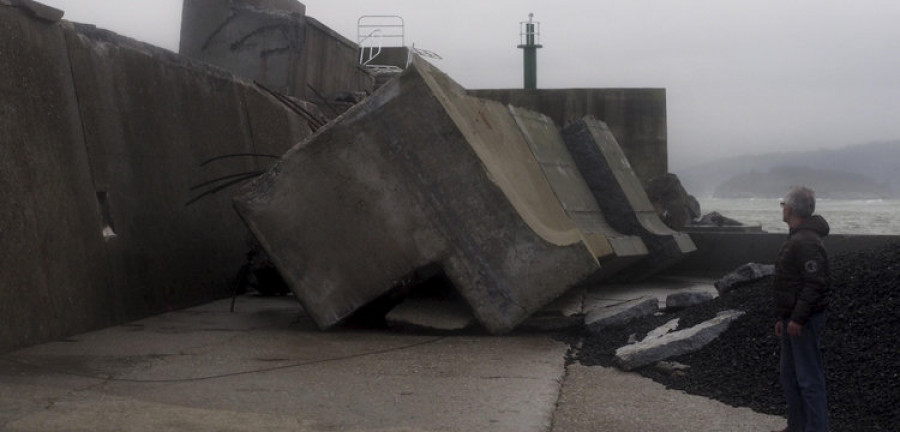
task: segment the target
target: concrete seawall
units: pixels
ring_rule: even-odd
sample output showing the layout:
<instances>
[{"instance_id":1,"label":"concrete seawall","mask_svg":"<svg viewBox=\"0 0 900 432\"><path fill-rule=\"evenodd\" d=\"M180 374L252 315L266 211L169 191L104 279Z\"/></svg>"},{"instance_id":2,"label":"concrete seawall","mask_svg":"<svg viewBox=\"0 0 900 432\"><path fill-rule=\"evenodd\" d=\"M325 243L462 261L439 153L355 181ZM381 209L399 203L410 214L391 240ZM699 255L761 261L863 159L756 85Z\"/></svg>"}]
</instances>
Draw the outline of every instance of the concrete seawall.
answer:
<instances>
[{"instance_id":1,"label":"concrete seawall","mask_svg":"<svg viewBox=\"0 0 900 432\"><path fill-rule=\"evenodd\" d=\"M226 160L201 169L198 164L211 157L232 153L254 152L279 154L311 133L304 119L252 84L238 80L229 73L193 62L170 52L87 26L37 20L20 8L0 6L0 80L0 131L5 138L0 148L0 187L3 191L0 218L3 246L0 250L0 352L215 299L228 294L246 255L248 234L223 192L186 207L191 185L224 175L265 168L268 163L245 158Z\"/></svg>"},{"instance_id":2,"label":"concrete seawall","mask_svg":"<svg viewBox=\"0 0 900 432\"><path fill-rule=\"evenodd\" d=\"M768 264L773 264L780 247L786 238L786 234L752 233L710 233L690 233L691 238L697 247L697 251L689 255L675 266L666 271L665 275L718 278L749 262ZM825 237L825 245L831 257L855 251L880 247L890 243L900 241L900 236L890 235L857 235L836 234Z\"/></svg>"}]
</instances>

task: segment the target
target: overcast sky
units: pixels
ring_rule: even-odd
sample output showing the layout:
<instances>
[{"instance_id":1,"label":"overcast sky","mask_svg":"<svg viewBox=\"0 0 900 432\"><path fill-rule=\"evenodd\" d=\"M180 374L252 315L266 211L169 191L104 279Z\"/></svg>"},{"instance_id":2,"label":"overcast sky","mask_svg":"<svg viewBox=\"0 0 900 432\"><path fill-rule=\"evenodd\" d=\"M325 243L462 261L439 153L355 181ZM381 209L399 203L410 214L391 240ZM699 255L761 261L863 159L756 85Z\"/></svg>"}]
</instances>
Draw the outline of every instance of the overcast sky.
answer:
<instances>
[{"instance_id":1,"label":"overcast sky","mask_svg":"<svg viewBox=\"0 0 900 432\"><path fill-rule=\"evenodd\" d=\"M520 24L531 12L540 24L542 49L538 51L538 87L543 88L631 87L666 88L667 94L669 159L672 172L698 162L731 155L836 147L883 140L900 140L900 2L893 0L610 0L583 1L565 0L306 0L307 13L352 40L357 38L357 19L362 15L401 15L405 22L406 44L434 51L444 58L434 63L467 88L513 88L522 86L522 52L518 49ZM181 0L42 0L65 11L67 20L93 24L177 52L180 27Z\"/></svg>"}]
</instances>

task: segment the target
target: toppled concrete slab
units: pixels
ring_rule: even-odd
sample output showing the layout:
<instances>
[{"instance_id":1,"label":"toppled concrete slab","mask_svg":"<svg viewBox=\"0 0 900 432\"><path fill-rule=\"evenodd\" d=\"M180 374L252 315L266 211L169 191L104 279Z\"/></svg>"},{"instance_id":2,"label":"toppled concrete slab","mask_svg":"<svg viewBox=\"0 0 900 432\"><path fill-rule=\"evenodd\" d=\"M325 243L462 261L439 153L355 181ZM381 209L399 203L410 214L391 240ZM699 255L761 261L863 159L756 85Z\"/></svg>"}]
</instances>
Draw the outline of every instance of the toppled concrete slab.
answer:
<instances>
[{"instance_id":1,"label":"toppled concrete slab","mask_svg":"<svg viewBox=\"0 0 900 432\"><path fill-rule=\"evenodd\" d=\"M622 369L630 370L651 364L669 358L698 350L716 338L729 327L732 322L744 314L742 311L731 310L721 312L714 318L687 329L671 332L658 337L646 338L640 342L622 347L616 350L616 359Z\"/></svg>"},{"instance_id":2,"label":"toppled concrete slab","mask_svg":"<svg viewBox=\"0 0 900 432\"><path fill-rule=\"evenodd\" d=\"M640 237L620 234L608 224L603 211L568 150L559 131L548 116L520 108L509 106L510 111L543 173L566 212L580 232L584 242L596 256L607 256L602 264L603 268L594 278L595 281L614 275L647 255L647 249Z\"/></svg>"},{"instance_id":3,"label":"toppled concrete slab","mask_svg":"<svg viewBox=\"0 0 900 432\"><path fill-rule=\"evenodd\" d=\"M566 213L533 156L508 108L499 103L467 96L459 85L423 60L416 58L407 71L287 153L275 167L243 190L234 205L310 315L321 328L330 327L365 304L388 291L402 276L430 263L438 263L486 330L503 334L580 281L597 272L601 262L615 257L615 250L595 246L604 242L600 235L586 239Z\"/></svg>"},{"instance_id":4,"label":"toppled concrete slab","mask_svg":"<svg viewBox=\"0 0 900 432\"><path fill-rule=\"evenodd\" d=\"M716 297L712 293L704 291L685 291L671 294L666 297L666 311L676 311L707 302L715 298Z\"/></svg>"},{"instance_id":5,"label":"toppled concrete slab","mask_svg":"<svg viewBox=\"0 0 900 432\"><path fill-rule=\"evenodd\" d=\"M605 123L592 117L586 117L566 126L563 132L566 147L581 173L612 229L627 235L639 236L648 250L648 255L642 263L617 276L628 279L639 280L653 275L679 261L685 254L697 250L689 236L671 229L661 220L615 137Z\"/></svg>"},{"instance_id":6,"label":"toppled concrete slab","mask_svg":"<svg viewBox=\"0 0 900 432\"><path fill-rule=\"evenodd\" d=\"M621 327L635 320L655 313L659 311L659 301L654 297L646 296L624 302L618 305L595 309L587 313L585 317L584 324L591 333L601 333L604 329L609 328Z\"/></svg>"},{"instance_id":7,"label":"toppled concrete slab","mask_svg":"<svg viewBox=\"0 0 900 432\"><path fill-rule=\"evenodd\" d=\"M774 265L768 264L748 263L741 266L713 283L720 295L728 292L742 285L767 276L773 275L775 270Z\"/></svg>"}]
</instances>

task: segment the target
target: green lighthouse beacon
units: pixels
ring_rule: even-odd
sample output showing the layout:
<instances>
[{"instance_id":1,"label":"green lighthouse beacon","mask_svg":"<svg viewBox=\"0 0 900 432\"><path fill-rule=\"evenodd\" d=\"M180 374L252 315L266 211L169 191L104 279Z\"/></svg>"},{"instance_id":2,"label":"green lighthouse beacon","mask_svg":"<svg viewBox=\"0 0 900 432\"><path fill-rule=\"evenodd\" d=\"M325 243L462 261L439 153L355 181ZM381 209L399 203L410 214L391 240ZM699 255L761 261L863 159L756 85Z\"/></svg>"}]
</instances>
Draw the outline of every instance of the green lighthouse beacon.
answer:
<instances>
[{"instance_id":1,"label":"green lighthouse beacon","mask_svg":"<svg viewBox=\"0 0 900 432\"><path fill-rule=\"evenodd\" d=\"M537 62L536 58L537 49L543 46L539 44L540 32L540 22L533 22L533 13L529 13L529 21L520 23L520 40L522 43L517 47L523 49L524 61L524 90L535 90L537 87Z\"/></svg>"}]
</instances>

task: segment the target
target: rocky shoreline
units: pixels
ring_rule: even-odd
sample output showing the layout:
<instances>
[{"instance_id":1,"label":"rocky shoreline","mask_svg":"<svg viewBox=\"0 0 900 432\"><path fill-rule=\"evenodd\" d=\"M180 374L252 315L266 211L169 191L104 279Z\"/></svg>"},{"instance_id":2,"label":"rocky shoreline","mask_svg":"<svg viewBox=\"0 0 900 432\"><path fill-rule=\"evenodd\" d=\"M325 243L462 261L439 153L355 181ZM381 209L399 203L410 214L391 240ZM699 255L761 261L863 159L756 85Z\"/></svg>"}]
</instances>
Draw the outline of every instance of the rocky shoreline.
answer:
<instances>
[{"instance_id":1,"label":"rocky shoreline","mask_svg":"<svg viewBox=\"0 0 900 432\"><path fill-rule=\"evenodd\" d=\"M822 347L827 373L832 430L849 431L893 431L900 422L900 332L900 316L896 313L900 305L900 242L885 247L832 257L833 291L826 332ZM717 313L728 310L740 310L746 313L733 322L727 331L698 351L669 359L666 363L638 368L637 372L675 389L716 399L731 405L748 407L763 413L783 415L785 409L777 374L778 342L772 332L774 322L771 313L770 276L737 288L709 302L676 312L652 315L618 329L609 329L599 334L585 333L574 337L581 347L573 350L572 360L587 365L616 366L615 350L635 339L640 340L649 332L677 317L680 321L679 328L687 328L715 317Z\"/></svg>"}]
</instances>

